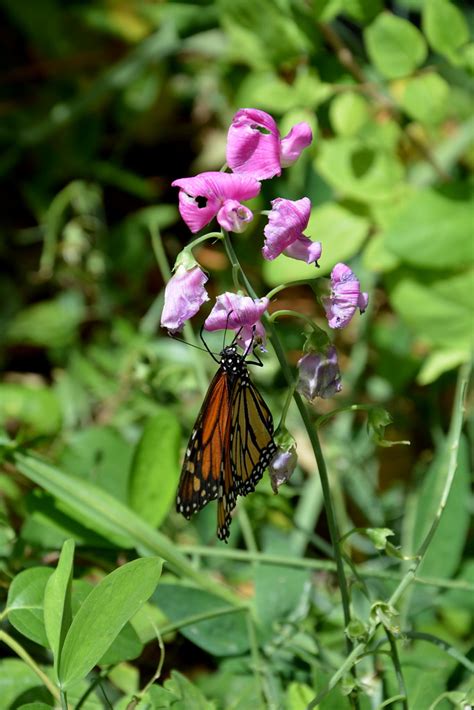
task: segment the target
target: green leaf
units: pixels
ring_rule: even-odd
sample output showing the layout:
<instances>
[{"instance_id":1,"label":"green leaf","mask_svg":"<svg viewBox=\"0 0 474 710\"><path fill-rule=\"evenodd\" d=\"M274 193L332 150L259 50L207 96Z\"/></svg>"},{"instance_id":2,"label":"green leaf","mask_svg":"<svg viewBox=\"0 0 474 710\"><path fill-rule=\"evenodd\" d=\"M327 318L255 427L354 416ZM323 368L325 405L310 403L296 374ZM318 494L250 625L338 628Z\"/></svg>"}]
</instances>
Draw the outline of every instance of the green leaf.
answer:
<instances>
[{"instance_id":1,"label":"green leaf","mask_svg":"<svg viewBox=\"0 0 474 710\"><path fill-rule=\"evenodd\" d=\"M440 76L434 73L425 74L407 79L402 89L399 101L401 105L408 115L417 120L429 125L435 125L441 123L449 110L449 100L450 88L448 83Z\"/></svg>"},{"instance_id":2,"label":"green leaf","mask_svg":"<svg viewBox=\"0 0 474 710\"><path fill-rule=\"evenodd\" d=\"M61 686L65 688L82 679L100 660L126 623L139 609L151 595L157 586L161 574L162 562L159 558L146 558L133 561L115 570L101 581L89 594L74 618L65 639L58 668L58 675Z\"/></svg>"},{"instance_id":3,"label":"green leaf","mask_svg":"<svg viewBox=\"0 0 474 710\"><path fill-rule=\"evenodd\" d=\"M418 267L442 269L464 266L472 261L472 204L465 190L461 187L454 186L448 191L429 189L417 192L395 216L383 236L385 246L404 262Z\"/></svg>"},{"instance_id":4,"label":"green leaf","mask_svg":"<svg viewBox=\"0 0 474 710\"><path fill-rule=\"evenodd\" d=\"M249 641L246 620L244 610L234 613L225 614L184 626L179 629L181 634L201 648L217 657L237 655L244 653L249 649ZM225 603L216 596L195 588L181 585L161 584L153 596L153 600L170 621L177 624L192 615L210 613L214 611L229 608L229 613L233 606Z\"/></svg>"},{"instance_id":5,"label":"green leaf","mask_svg":"<svg viewBox=\"0 0 474 710\"><path fill-rule=\"evenodd\" d=\"M85 428L72 434L60 458L59 463L72 474L84 479L88 479L124 503L127 501L127 494L129 471L132 458L132 448L114 428L97 426Z\"/></svg>"},{"instance_id":6,"label":"green leaf","mask_svg":"<svg viewBox=\"0 0 474 710\"><path fill-rule=\"evenodd\" d=\"M259 565L255 573L255 603L258 620L265 634L273 634L272 626L274 622L280 622L287 618L290 613L294 612L305 593L305 588L309 578L308 571L277 565Z\"/></svg>"},{"instance_id":7,"label":"green leaf","mask_svg":"<svg viewBox=\"0 0 474 710\"><path fill-rule=\"evenodd\" d=\"M383 3L379 0L342 0L342 7L343 11L356 20L363 23L366 23L372 20L374 16L378 14L383 8Z\"/></svg>"},{"instance_id":8,"label":"green leaf","mask_svg":"<svg viewBox=\"0 0 474 710\"><path fill-rule=\"evenodd\" d=\"M54 707L53 706L45 703L39 702L31 702L33 703L28 703L18 706L17 710L52 710L50 709Z\"/></svg>"},{"instance_id":9,"label":"green leaf","mask_svg":"<svg viewBox=\"0 0 474 710\"><path fill-rule=\"evenodd\" d=\"M471 295L474 291L474 271L463 272L452 275L441 272L419 272L404 270L398 270L392 274L386 275L390 299L392 306L420 341L447 349L462 350L471 349L472 331L472 308Z\"/></svg>"},{"instance_id":10,"label":"green leaf","mask_svg":"<svg viewBox=\"0 0 474 710\"><path fill-rule=\"evenodd\" d=\"M146 552L164 557L173 571L185 576L204 589L208 589L233 604L238 603L238 598L229 590L195 568L168 538L149 526L136 514L107 493L86 481L82 481L80 486L76 485L78 480L34 455L15 451L13 457L15 464L20 472L38 485L43 487L62 502L66 504L78 519L93 529L97 527L110 535L125 538L130 545L134 545Z\"/></svg>"},{"instance_id":11,"label":"green leaf","mask_svg":"<svg viewBox=\"0 0 474 710\"><path fill-rule=\"evenodd\" d=\"M17 630L28 638L45 647L49 646L44 627L43 612L43 603L46 584L53 573L52 569L45 567L32 567L21 572L13 579L8 592L6 611L9 621Z\"/></svg>"},{"instance_id":12,"label":"green leaf","mask_svg":"<svg viewBox=\"0 0 474 710\"><path fill-rule=\"evenodd\" d=\"M309 704L314 698L316 692L309 686L300 682L291 682L286 691L286 707L292 710L305 710Z\"/></svg>"},{"instance_id":13,"label":"green leaf","mask_svg":"<svg viewBox=\"0 0 474 710\"><path fill-rule=\"evenodd\" d=\"M61 413L57 397L53 391L45 387L33 387L15 383L0 383L0 424L4 425L10 420L20 422L29 434L40 435L51 435L57 432L61 426Z\"/></svg>"},{"instance_id":14,"label":"green leaf","mask_svg":"<svg viewBox=\"0 0 474 710\"><path fill-rule=\"evenodd\" d=\"M181 442L181 430L178 420L170 410L163 410L147 421L135 451L129 481L129 493L130 507L152 526L157 527L161 524L168 513L175 496L180 474L180 467L179 462Z\"/></svg>"},{"instance_id":15,"label":"green leaf","mask_svg":"<svg viewBox=\"0 0 474 710\"><path fill-rule=\"evenodd\" d=\"M369 204L380 200L395 199L404 188L402 181L404 177L404 169L401 163L392 150L386 149L369 139L364 140L351 137L342 137L324 141L321 145L315 163L317 170L328 183L345 196Z\"/></svg>"},{"instance_id":16,"label":"green leaf","mask_svg":"<svg viewBox=\"0 0 474 710\"><path fill-rule=\"evenodd\" d=\"M384 11L375 20L364 32L364 39L369 56L374 65L383 76L392 79L407 76L423 63L427 54L427 48L423 36L413 24L406 20Z\"/></svg>"},{"instance_id":17,"label":"green leaf","mask_svg":"<svg viewBox=\"0 0 474 710\"><path fill-rule=\"evenodd\" d=\"M313 110L329 98L332 94L333 90L330 84L322 82L316 74L310 71L298 73L293 84L289 84L273 72L268 71L264 72L252 72L243 80L235 99L236 106L251 106L256 105L260 108L269 112L280 114L293 110L306 108Z\"/></svg>"},{"instance_id":18,"label":"green leaf","mask_svg":"<svg viewBox=\"0 0 474 710\"><path fill-rule=\"evenodd\" d=\"M455 55L457 50L469 41L469 30L467 22L460 9L448 0L430 0L424 3L422 17L422 24L423 30L432 48L450 59Z\"/></svg>"},{"instance_id":19,"label":"green leaf","mask_svg":"<svg viewBox=\"0 0 474 710\"><path fill-rule=\"evenodd\" d=\"M387 538L395 534L391 529L387 528L366 528L365 532L367 536L372 542L377 550L385 550L387 543Z\"/></svg>"},{"instance_id":20,"label":"green leaf","mask_svg":"<svg viewBox=\"0 0 474 710\"><path fill-rule=\"evenodd\" d=\"M150 703L152 708L167 710L169 708L176 710L215 710L215 705L207 700L199 688L192 684L187 678L177 671L173 670L169 679L165 681L162 687L155 685L151 686L144 699Z\"/></svg>"},{"instance_id":21,"label":"green leaf","mask_svg":"<svg viewBox=\"0 0 474 710\"><path fill-rule=\"evenodd\" d=\"M463 349L438 349L434 351L424 360L417 377L417 382L422 385L427 385L434 382L444 373L456 368L463 363L468 362L471 357L471 353L468 348Z\"/></svg>"},{"instance_id":22,"label":"green leaf","mask_svg":"<svg viewBox=\"0 0 474 710\"><path fill-rule=\"evenodd\" d=\"M46 635L53 654L55 672L57 673L60 656L66 635L72 621L71 598L71 590L73 571L74 547L74 540L67 540L63 545L56 569L48 580L45 590L44 599L44 622Z\"/></svg>"},{"instance_id":23,"label":"green leaf","mask_svg":"<svg viewBox=\"0 0 474 710\"><path fill-rule=\"evenodd\" d=\"M71 290L64 293L54 300L40 302L26 308L16 315L7 330L6 337L9 342L55 348L64 347L72 344L75 339L78 328L85 315L85 309L83 299L81 295Z\"/></svg>"},{"instance_id":24,"label":"green leaf","mask_svg":"<svg viewBox=\"0 0 474 710\"><path fill-rule=\"evenodd\" d=\"M312 210L306 234L316 241L322 241L322 256L320 260L320 268L316 270L314 266L282 255L272 262L263 262L263 271L266 282L273 286L289 281L307 278L310 280L329 273L335 264L340 261L347 261L359 251L370 230L370 222L365 218L355 214L345 207L336 203L327 203Z\"/></svg>"},{"instance_id":25,"label":"green leaf","mask_svg":"<svg viewBox=\"0 0 474 710\"><path fill-rule=\"evenodd\" d=\"M367 100L358 93L348 91L337 96L332 100L329 111L330 119L334 132L342 136L351 136L356 135L359 131L370 119L370 106Z\"/></svg>"},{"instance_id":26,"label":"green leaf","mask_svg":"<svg viewBox=\"0 0 474 710\"><path fill-rule=\"evenodd\" d=\"M51 703L48 707L52 706L52 697L34 671L21 660L16 658L6 658L0 661L0 690L1 706L6 710L17 708L21 703L38 701L37 702Z\"/></svg>"}]
</instances>

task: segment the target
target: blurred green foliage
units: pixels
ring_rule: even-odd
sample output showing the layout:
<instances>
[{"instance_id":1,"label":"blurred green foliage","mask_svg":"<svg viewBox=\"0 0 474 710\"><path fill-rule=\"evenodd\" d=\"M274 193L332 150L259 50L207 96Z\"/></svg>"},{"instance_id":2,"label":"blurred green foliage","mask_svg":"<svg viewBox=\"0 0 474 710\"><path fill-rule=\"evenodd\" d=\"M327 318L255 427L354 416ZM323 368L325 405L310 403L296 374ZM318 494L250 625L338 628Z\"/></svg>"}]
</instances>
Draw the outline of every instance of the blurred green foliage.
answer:
<instances>
[{"instance_id":1,"label":"blurred green foliage","mask_svg":"<svg viewBox=\"0 0 474 710\"><path fill-rule=\"evenodd\" d=\"M172 179L222 167L228 124L237 108L251 106L273 113L283 134L300 119L311 123L316 139L295 165L263 187L254 209L267 209L270 198L309 196L314 207L307 233L324 244L319 275L327 275L336 261L349 261L371 295L369 311L336 337L343 371L343 391L334 403L320 402L319 415L337 406L372 402L392 412L391 440L411 440L411 447L375 448L361 413L344 412L321 430L341 532L358 529L344 544L356 567L349 568L355 637L364 634L374 602L388 599L435 516L446 474L446 443L457 367L471 357L474 293L472 179L474 155L472 10L467 2L440 0L204 0L196 2L109 0L37 0L29 3L1 0L0 124L2 197L0 256L0 461L0 578L5 609L0 637L0 708L52 707L50 690L1 634L24 646L53 684L58 630L48 630L48 588L56 586L54 604L66 604L69 579L73 620L63 670L72 707L124 709L164 663L158 683L147 690L139 708L305 708L345 659L343 621L316 470L296 411L290 408L287 423L298 442L299 466L291 482L275 497L266 476L235 518L228 549L215 542L215 510L210 506L188 523L172 510L184 445L214 366L211 360L158 330L166 275L158 267L150 236L160 229L169 266L191 236L179 219ZM412 585L399 604L400 659L411 709L465 707L472 699L474 552L472 534L472 478L468 438L460 439L458 468L441 524L419 572L426 582ZM261 295L281 282L314 277L314 268L284 257L261 263L263 217L233 241L249 277ZM400 689L381 634L378 647L358 664L362 708L376 708ZM220 247L204 246L195 255L210 274L211 297L232 286L231 270ZM271 350L255 377L278 420L286 388ZM299 310L324 325L309 287L299 286L278 295L279 307ZM166 559L164 572L127 577L126 561L152 554ZM278 324L292 365L303 348L300 322ZM349 708L350 675L318 705L323 710ZM363 528L393 530L391 542L405 560L391 556ZM49 587L63 541L72 538L76 545L75 562L62 560ZM104 593L114 567L125 570L111 597ZM94 637L89 648L82 644L84 628ZM219 350L222 335L212 336L208 344ZM13 438L24 448L12 456Z\"/></svg>"}]
</instances>

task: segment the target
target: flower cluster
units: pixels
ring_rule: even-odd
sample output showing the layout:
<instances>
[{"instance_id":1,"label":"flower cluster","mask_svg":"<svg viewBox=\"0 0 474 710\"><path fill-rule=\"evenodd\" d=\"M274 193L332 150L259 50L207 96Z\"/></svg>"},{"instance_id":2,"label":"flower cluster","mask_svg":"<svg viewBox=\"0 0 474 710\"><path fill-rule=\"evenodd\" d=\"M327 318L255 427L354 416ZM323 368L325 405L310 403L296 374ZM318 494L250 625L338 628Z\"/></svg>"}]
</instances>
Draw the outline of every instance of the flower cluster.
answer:
<instances>
[{"instance_id":1,"label":"flower cluster","mask_svg":"<svg viewBox=\"0 0 474 710\"><path fill-rule=\"evenodd\" d=\"M228 168L233 172L205 172L196 176L175 180L172 185L179 188L179 210L184 221L193 233L200 231L215 218L223 231L239 233L245 230L254 217L250 208L242 203L259 196L262 181L280 175L283 168L293 164L312 141L312 131L307 123L298 123L282 139L275 121L269 114L257 109L241 109L235 115L228 132L226 157ZM271 203L267 222L263 229L262 256L270 262L282 254L317 266L322 254L322 245L305 234L311 214L311 202L307 196L295 201L278 196ZM179 332L186 321L195 315L208 297L205 287L208 278L191 254L191 245L178 257L175 273L166 288L161 324L172 333ZM204 324L207 331L227 329L237 332L237 343L246 351L257 344L265 349L266 337L262 319L269 306L269 298L254 299L246 295L227 292L218 296L214 305ZM323 334L318 342L305 346L305 353L298 363L298 391L311 403L318 397L332 397L342 389L336 351L327 334ZM339 263L334 266L329 280L322 279L327 285L318 289L322 306L331 330L347 327L358 308L362 314L368 305L368 294L361 291L359 279L347 265ZM280 473L294 468L296 456L288 447L282 450L272 469L277 481L285 477Z\"/></svg>"}]
</instances>

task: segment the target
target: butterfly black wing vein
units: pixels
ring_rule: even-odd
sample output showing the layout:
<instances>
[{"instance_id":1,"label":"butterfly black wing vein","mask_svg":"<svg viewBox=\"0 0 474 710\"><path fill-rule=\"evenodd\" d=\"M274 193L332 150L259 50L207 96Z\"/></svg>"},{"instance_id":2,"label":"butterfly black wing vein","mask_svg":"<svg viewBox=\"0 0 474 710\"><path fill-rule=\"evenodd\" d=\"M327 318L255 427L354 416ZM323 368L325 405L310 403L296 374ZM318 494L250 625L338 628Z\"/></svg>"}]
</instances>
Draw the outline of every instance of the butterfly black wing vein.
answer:
<instances>
[{"instance_id":1,"label":"butterfly black wing vein","mask_svg":"<svg viewBox=\"0 0 474 710\"><path fill-rule=\"evenodd\" d=\"M273 422L271 413L257 389L250 380L244 357L238 353L236 347L232 345L222 350L220 366L210 385L190 438L183 465L177 498L177 510L189 519L193 513L201 509L211 500L218 499L218 517L217 534L219 539L228 540L231 513L236 504L237 495L246 495L254 490L276 449L273 439Z\"/></svg>"}]
</instances>

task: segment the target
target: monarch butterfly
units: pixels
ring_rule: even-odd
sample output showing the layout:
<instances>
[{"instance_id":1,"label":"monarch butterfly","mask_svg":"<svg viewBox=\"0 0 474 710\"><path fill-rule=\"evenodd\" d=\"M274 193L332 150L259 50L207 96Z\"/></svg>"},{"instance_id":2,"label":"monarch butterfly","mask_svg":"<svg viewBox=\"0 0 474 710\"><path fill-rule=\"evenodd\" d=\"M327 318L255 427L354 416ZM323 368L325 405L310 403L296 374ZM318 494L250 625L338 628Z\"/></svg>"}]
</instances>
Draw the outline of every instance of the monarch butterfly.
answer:
<instances>
[{"instance_id":1,"label":"monarch butterfly","mask_svg":"<svg viewBox=\"0 0 474 710\"><path fill-rule=\"evenodd\" d=\"M231 513L235 506L238 495L244 496L253 491L277 449L273 439L273 421L271 413L259 392L250 379L244 355L239 354L234 343L220 352L220 366L210 385L190 437L182 469L176 502L177 511L181 513L188 519L211 500L218 499L217 514L217 537L227 542L230 533Z\"/></svg>"}]
</instances>

